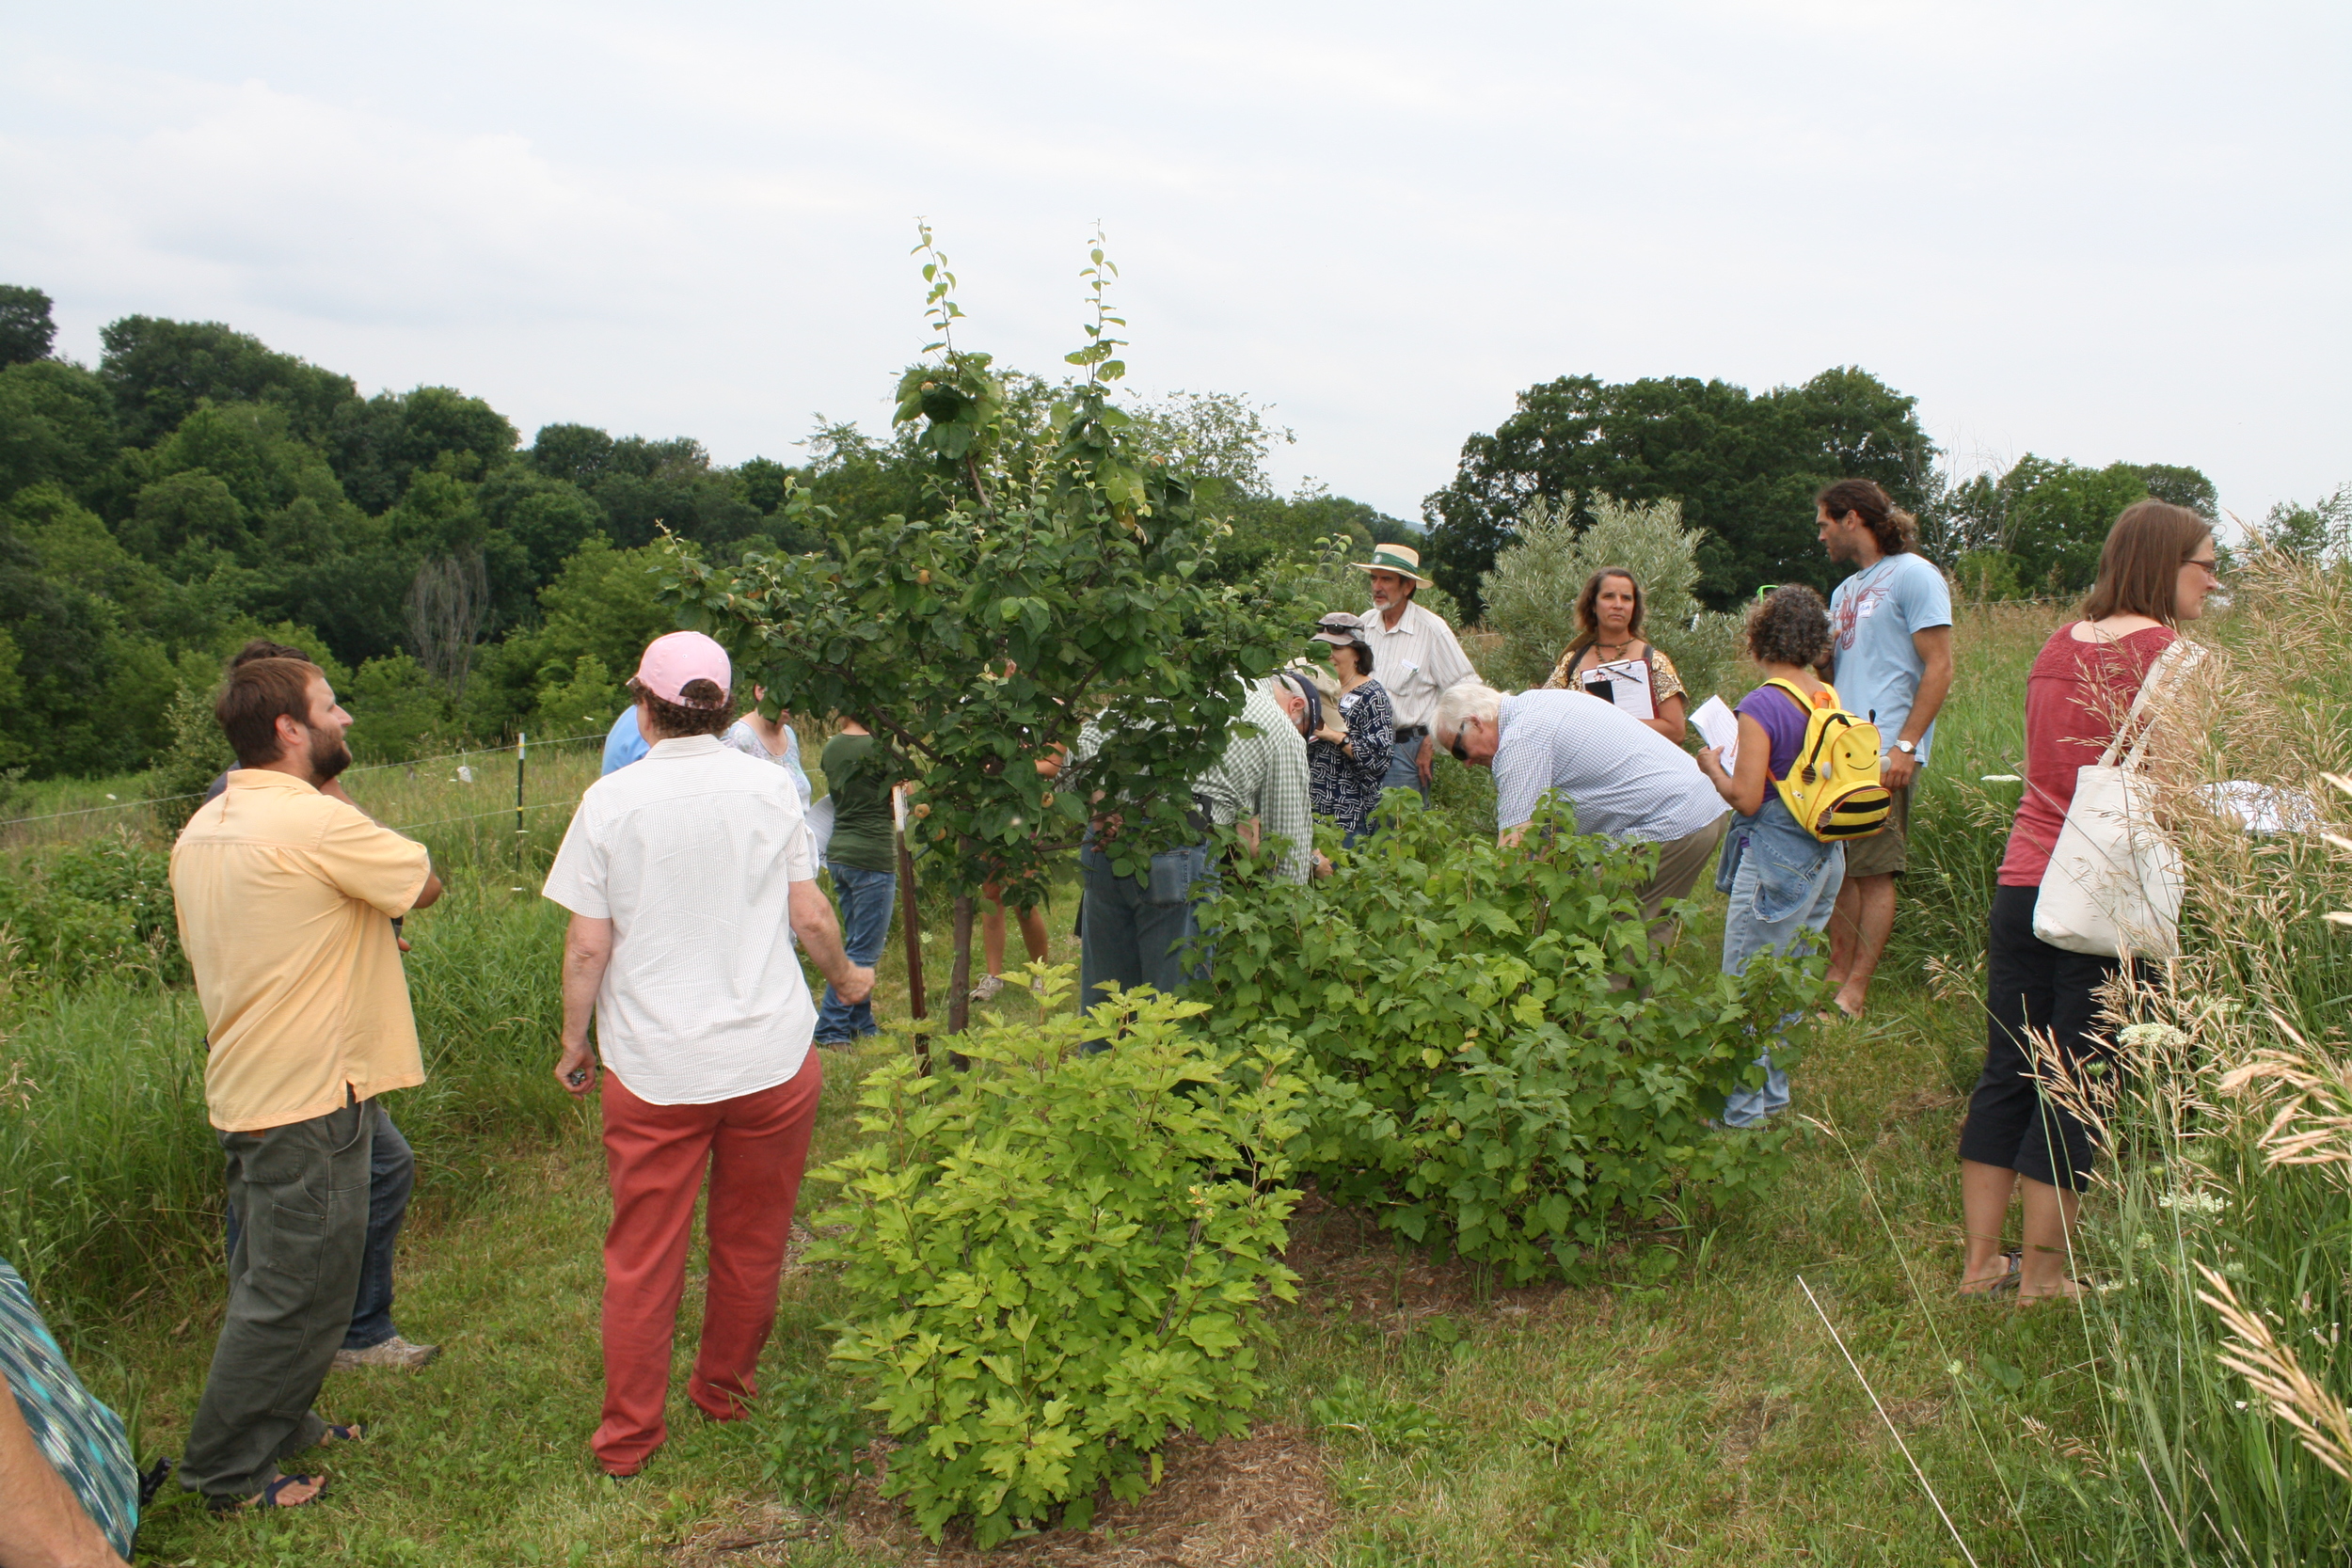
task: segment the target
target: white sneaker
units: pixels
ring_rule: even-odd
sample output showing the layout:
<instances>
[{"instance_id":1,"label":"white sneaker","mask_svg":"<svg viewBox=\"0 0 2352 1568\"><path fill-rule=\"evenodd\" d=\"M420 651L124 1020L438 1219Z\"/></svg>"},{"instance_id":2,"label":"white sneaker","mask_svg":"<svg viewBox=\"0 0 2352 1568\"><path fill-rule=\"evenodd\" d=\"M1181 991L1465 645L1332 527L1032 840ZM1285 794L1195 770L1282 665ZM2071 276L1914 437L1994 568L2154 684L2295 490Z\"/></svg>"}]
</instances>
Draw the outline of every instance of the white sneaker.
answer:
<instances>
[{"instance_id":1,"label":"white sneaker","mask_svg":"<svg viewBox=\"0 0 2352 1568\"><path fill-rule=\"evenodd\" d=\"M991 974L984 977L969 993L969 1000L976 1003L983 1003L993 999L1004 989L1004 981L1001 975Z\"/></svg>"},{"instance_id":2,"label":"white sneaker","mask_svg":"<svg viewBox=\"0 0 2352 1568\"><path fill-rule=\"evenodd\" d=\"M330 1370L336 1371L357 1370L373 1369L417 1370L428 1364L440 1354L438 1345L415 1345L396 1334L389 1339L360 1350L340 1349L336 1352Z\"/></svg>"}]
</instances>

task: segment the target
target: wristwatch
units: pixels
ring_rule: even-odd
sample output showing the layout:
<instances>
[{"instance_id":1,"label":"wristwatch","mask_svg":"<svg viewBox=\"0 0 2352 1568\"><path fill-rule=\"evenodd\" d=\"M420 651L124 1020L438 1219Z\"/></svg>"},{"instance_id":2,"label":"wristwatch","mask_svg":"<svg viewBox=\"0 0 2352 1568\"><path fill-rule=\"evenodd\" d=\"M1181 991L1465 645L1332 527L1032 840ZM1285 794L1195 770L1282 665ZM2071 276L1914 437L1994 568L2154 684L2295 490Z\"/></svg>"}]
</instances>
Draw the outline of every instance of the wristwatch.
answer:
<instances>
[{"instance_id":1,"label":"wristwatch","mask_svg":"<svg viewBox=\"0 0 2352 1568\"><path fill-rule=\"evenodd\" d=\"M1899 738L1893 745L1893 750L1901 752L1907 756L1915 757L1916 750L1915 742Z\"/></svg>"}]
</instances>

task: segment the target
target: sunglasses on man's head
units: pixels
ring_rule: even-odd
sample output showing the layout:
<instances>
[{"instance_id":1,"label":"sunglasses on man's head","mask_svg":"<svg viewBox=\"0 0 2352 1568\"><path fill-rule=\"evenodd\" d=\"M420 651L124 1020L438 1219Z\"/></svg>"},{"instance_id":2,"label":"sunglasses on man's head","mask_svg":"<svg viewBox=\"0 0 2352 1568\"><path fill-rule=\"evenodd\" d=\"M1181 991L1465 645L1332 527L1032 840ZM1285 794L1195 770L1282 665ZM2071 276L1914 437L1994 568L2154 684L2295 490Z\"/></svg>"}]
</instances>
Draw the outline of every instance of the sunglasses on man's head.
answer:
<instances>
[{"instance_id":1,"label":"sunglasses on man's head","mask_svg":"<svg viewBox=\"0 0 2352 1568\"><path fill-rule=\"evenodd\" d=\"M1450 751L1456 760L1466 765L1470 764L1470 760L1463 744L1463 736L1467 727L1467 720L1463 724L1457 727L1456 734L1450 745Z\"/></svg>"}]
</instances>

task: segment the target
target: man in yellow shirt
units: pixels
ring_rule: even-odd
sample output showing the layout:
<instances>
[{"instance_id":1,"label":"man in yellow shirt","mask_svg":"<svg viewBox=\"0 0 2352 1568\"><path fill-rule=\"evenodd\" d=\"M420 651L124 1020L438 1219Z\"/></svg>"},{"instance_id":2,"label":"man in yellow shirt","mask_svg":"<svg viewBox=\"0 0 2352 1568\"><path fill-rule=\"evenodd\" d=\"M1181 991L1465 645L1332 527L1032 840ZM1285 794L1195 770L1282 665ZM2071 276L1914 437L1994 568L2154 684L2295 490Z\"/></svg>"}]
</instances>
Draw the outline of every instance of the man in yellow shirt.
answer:
<instances>
[{"instance_id":1,"label":"man in yellow shirt","mask_svg":"<svg viewBox=\"0 0 2352 1568\"><path fill-rule=\"evenodd\" d=\"M357 1428L331 1428L310 1409L348 1325L364 1247L373 1134L383 1115L373 1097L424 1079L397 940L387 919L430 905L442 891L424 849L321 790L351 762L343 735L352 722L319 669L303 659L262 657L231 670L215 712L239 762L222 795L198 810L173 847L170 875L182 936L209 1028L206 1101L227 1159L229 1197L239 1220L227 1315L180 1469L182 1483L217 1508L301 1505L324 1489L323 1476L281 1474L279 1461L323 1441L356 1439Z\"/></svg>"}]
</instances>

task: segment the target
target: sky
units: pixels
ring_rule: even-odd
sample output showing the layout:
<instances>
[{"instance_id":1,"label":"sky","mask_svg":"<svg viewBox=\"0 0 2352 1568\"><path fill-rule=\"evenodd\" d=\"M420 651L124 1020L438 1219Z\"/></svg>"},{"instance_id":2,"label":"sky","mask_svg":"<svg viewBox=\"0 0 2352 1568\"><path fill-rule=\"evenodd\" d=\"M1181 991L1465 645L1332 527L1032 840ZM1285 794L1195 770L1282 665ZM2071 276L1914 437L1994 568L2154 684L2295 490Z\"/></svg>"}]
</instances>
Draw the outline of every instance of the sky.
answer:
<instances>
[{"instance_id":1,"label":"sky","mask_svg":"<svg viewBox=\"0 0 2352 1568\"><path fill-rule=\"evenodd\" d=\"M55 296L61 354L94 363L103 325L130 312L225 322L377 389L444 384L487 399L524 432L563 420L792 462L818 416L887 429L890 386L927 341L913 243L926 218L958 274L961 344L1044 373L1081 341L1085 253L1098 222L1108 236L1134 390L1242 393L1296 435L1271 465L1285 490L1311 479L1409 520L1452 476L1463 438L1509 416L1518 390L1560 375L1718 377L1758 391L1854 363L1917 399L1922 422L1962 473L2042 457L2197 465L2241 517L2351 482L2352 6L1773 0L1553 4L748 5L56 6L0 0L0 277Z\"/></svg>"}]
</instances>

